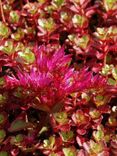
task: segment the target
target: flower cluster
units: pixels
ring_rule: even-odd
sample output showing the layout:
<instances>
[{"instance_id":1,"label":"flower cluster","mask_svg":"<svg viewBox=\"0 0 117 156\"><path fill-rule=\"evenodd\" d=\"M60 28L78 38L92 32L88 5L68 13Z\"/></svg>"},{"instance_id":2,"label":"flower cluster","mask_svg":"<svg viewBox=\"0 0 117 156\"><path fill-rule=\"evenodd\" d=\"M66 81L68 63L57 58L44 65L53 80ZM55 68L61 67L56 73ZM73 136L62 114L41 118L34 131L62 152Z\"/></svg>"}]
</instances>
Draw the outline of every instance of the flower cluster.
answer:
<instances>
[{"instance_id":1,"label":"flower cluster","mask_svg":"<svg viewBox=\"0 0 117 156\"><path fill-rule=\"evenodd\" d=\"M117 106L116 102L117 98L117 58L116 54L117 50L117 0L30 0L0 0L0 156L111 156L117 156Z\"/></svg>"}]
</instances>

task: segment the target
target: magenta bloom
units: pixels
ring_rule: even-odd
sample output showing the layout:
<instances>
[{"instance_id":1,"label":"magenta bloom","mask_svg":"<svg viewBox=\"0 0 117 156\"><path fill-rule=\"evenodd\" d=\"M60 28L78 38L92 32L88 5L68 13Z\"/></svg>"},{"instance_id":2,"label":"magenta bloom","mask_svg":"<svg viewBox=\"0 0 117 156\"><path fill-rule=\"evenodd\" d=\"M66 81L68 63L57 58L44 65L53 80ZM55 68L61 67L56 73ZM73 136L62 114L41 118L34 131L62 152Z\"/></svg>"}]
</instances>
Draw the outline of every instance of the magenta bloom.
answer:
<instances>
[{"instance_id":1,"label":"magenta bloom","mask_svg":"<svg viewBox=\"0 0 117 156\"><path fill-rule=\"evenodd\" d=\"M96 80L91 80L92 78L92 74L85 69L81 72L76 71L72 68L69 67L71 60L71 56L69 55L65 55L64 50L63 48L59 50L52 54L47 52L45 47L41 46L40 48L36 49L35 53L36 57L36 59L34 63L29 71L22 70L17 72L17 76L7 76L5 77L6 81L6 88L11 88L16 90L16 89L20 87L23 90L22 95L25 100L27 105L29 104L30 105L38 107L38 109L45 109L49 110L51 108L49 107L54 107L54 105L58 104L58 105L62 102L63 102L67 95L71 94L71 93L85 89L89 86L90 81L94 81ZM28 98L30 99L28 102ZM40 108L43 107L45 108Z\"/></svg>"}]
</instances>

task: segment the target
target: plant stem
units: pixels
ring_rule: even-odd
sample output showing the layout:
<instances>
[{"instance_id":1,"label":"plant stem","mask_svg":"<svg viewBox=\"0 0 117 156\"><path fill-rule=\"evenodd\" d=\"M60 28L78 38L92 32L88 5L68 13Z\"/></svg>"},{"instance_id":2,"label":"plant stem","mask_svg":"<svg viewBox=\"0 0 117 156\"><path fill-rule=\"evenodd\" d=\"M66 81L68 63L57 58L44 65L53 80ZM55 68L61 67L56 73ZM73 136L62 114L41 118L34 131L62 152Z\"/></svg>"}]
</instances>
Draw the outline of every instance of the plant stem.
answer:
<instances>
[{"instance_id":1,"label":"plant stem","mask_svg":"<svg viewBox=\"0 0 117 156\"><path fill-rule=\"evenodd\" d=\"M6 22L3 9L2 2L2 0L0 0L0 10L3 22L6 23Z\"/></svg>"},{"instance_id":2,"label":"plant stem","mask_svg":"<svg viewBox=\"0 0 117 156\"><path fill-rule=\"evenodd\" d=\"M104 46L105 47L103 51L104 51L104 65L106 65L106 63L108 51L107 43L105 41Z\"/></svg>"},{"instance_id":3,"label":"plant stem","mask_svg":"<svg viewBox=\"0 0 117 156\"><path fill-rule=\"evenodd\" d=\"M26 0L27 3L29 3L29 0Z\"/></svg>"}]
</instances>

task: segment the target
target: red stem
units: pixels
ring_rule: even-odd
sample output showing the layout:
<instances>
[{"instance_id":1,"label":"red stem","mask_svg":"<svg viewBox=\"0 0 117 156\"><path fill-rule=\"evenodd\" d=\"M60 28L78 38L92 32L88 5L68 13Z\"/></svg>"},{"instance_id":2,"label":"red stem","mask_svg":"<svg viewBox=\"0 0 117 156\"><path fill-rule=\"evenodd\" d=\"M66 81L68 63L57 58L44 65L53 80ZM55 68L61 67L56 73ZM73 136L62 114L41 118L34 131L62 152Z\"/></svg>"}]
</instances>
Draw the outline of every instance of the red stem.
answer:
<instances>
[{"instance_id":1,"label":"red stem","mask_svg":"<svg viewBox=\"0 0 117 156\"><path fill-rule=\"evenodd\" d=\"M27 3L29 3L29 0L26 0Z\"/></svg>"},{"instance_id":2,"label":"red stem","mask_svg":"<svg viewBox=\"0 0 117 156\"><path fill-rule=\"evenodd\" d=\"M3 9L2 2L2 0L0 0L0 10L3 22L6 23L6 22Z\"/></svg>"}]
</instances>

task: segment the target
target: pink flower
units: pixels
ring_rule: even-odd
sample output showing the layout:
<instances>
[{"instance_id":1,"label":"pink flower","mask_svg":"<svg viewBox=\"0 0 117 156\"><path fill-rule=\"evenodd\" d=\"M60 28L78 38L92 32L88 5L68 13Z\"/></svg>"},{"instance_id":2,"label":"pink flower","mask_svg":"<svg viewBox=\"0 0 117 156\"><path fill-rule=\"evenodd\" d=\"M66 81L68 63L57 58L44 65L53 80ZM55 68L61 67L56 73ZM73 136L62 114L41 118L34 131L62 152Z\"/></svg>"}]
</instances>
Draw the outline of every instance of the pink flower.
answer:
<instances>
[{"instance_id":1,"label":"pink flower","mask_svg":"<svg viewBox=\"0 0 117 156\"><path fill-rule=\"evenodd\" d=\"M31 90L30 91L31 95L30 93L28 96L26 96L27 99L30 96L34 97L39 99L40 102L38 103L46 104L52 106L62 100L69 93L73 91L75 86L77 73L74 70L74 69L69 68L69 65L71 60L71 56L69 55L65 55L64 50L63 48L53 54L49 53L47 53L46 48L43 46L41 46L36 52L35 50L36 60L33 65L31 70L29 72L21 69L17 72L17 76L7 76L5 77L6 81L6 87L7 89L10 88L14 89L18 87L20 87L26 92L22 93L25 95L27 91Z\"/></svg>"}]
</instances>

